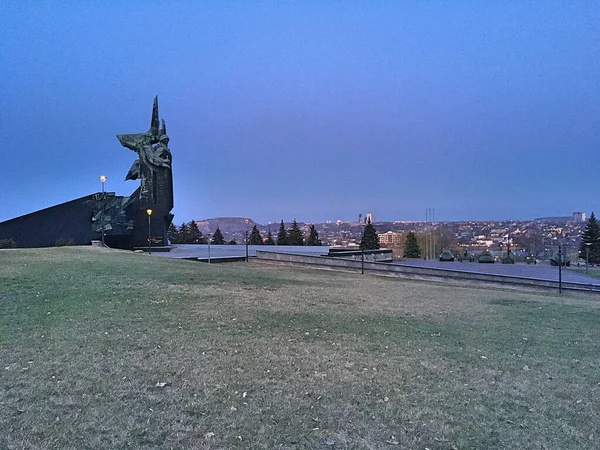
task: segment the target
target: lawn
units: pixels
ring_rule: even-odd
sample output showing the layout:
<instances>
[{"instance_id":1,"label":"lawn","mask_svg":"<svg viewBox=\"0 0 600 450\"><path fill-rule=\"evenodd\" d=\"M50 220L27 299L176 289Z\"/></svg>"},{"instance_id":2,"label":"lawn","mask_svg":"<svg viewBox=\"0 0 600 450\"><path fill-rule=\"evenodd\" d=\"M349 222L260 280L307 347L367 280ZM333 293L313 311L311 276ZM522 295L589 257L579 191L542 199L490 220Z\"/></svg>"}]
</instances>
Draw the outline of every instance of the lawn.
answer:
<instances>
[{"instance_id":1,"label":"lawn","mask_svg":"<svg viewBox=\"0 0 600 450\"><path fill-rule=\"evenodd\" d=\"M600 303L596 297L556 296L457 286L260 263L206 264L89 247L0 251L0 449L138 448L365 449L393 448L430 449L597 449L600 445Z\"/></svg>"}]
</instances>

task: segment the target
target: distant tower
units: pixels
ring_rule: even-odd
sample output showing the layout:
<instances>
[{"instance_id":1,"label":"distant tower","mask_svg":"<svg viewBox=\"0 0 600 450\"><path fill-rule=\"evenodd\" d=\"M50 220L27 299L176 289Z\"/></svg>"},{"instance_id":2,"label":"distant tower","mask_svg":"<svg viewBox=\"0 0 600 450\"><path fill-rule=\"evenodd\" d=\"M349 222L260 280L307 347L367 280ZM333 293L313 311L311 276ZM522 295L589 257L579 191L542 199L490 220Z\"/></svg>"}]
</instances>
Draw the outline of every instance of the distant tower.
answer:
<instances>
[{"instance_id":1,"label":"distant tower","mask_svg":"<svg viewBox=\"0 0 600 450\"><path fill-rule=\"evenodd\" d=\"M585 222L586 220L586 213L584 212L575 212L572 214L572 218L574 222Z\"/></svg>"},{"instance_id":2,"label":"distant tower","mask_svg":"<svg viewBox=\"0 0 600 450\"><path fill-rule=\"evenodd\" d=\"M373 223L373 218L372 213L367 213L365 217L365 223L369 223L367 222Z\"/></svg>"},{"instance_id":3,"label":"distant tower","mask_svg":"<svg viewBox=\"0 0 600 450\"><path fill-rule=\"evenodd\" d=\"M362 223L362 213L359 213L358 218L358 222L359 224Z\"/></svg>"}]
</instances>

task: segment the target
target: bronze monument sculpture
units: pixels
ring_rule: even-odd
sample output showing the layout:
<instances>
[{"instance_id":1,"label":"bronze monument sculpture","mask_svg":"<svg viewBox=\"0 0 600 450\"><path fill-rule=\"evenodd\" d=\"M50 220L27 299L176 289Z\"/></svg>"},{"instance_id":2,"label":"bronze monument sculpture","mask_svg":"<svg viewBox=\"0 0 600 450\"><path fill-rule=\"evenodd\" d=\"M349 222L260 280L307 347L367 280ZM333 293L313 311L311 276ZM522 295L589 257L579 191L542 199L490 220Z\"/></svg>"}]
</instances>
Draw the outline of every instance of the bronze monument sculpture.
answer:
<instances>
[{"instance_id":1,"label":"bronze monument sculpture","mask_svg":"<svg viewBox=\"0 0 600 450\"><path fill-rule=\"evenodd\" d=\"M166 133L166 125L164 119L159 129L158 96L154 100L150 127L147 132L136 134L123 134L117 135L119 142L125 147L136 152L138 156L127 173L125 180L140 180L140 186L129 198L123 208L128 211L127 217L133 220L133 228L132 247L138 247L147 246L150 238L153 245L167 245L167 230L173 218L171 212L173 205L172 156L168 147L169 139ZM152 218L151 225L147 225L147 210L151 210Z\"/></svg>"}]
</instances>

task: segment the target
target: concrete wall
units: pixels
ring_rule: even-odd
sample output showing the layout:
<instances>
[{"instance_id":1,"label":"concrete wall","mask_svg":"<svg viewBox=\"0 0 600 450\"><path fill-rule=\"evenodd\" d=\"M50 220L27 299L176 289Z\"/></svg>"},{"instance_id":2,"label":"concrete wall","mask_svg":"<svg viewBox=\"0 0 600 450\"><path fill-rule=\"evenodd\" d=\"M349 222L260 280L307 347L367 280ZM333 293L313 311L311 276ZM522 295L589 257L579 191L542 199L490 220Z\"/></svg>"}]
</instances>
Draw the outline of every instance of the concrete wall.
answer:
<instances>
[{"instance_id":1,"label":"concrete wall","mask_svg":"<svg viewBox=\"0 0 600 450\"><path fill-rule=\"evenodd\" d=\"M364 262L365 271L391 276L396 276L411 279L438 281L446 281L450 280L461 281L468 285L479 284L483 285L500 284L504 287L533 288L531 289L558 291L558 282L541 280L527 279L502 275L494 275L473 273L444 269L435 269L403 266L385 263L373 262ZM325 257L296 255L258 251L256 255L257 259L316 266L324 266L356 271L361 271L362 263L358 261ZM568 283L562 282L562 288L567 289L597 292L595 286L576 283Z\"/></svg>"}]
</instances>

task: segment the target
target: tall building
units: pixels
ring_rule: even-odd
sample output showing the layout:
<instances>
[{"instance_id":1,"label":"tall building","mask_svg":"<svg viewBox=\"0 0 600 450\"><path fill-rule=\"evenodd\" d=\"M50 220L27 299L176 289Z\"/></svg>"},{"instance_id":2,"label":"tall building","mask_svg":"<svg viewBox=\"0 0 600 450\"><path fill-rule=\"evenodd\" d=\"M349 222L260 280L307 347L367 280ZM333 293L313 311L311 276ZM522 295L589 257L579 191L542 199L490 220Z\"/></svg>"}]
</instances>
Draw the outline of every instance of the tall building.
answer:
<instances>
[{"instance_id":1,"label":"tall building","mask_svg":"<svg viewBox=\"0 0 600 450\"><path fill-rule=\"evenodd\" d=\"M374 223L374 222L373 218L372 213L367 213L365 216L365 223Z\"/></svg>"},{"instance_id":2,"label":"tall building","mask_svg":"<svg viewBox=\"0 0 600 450\"><path fill-rule=\"evenodd\" d=\"M585 222L586 220L586 213L584 212L573 212L572 217L574 222Z\"/></svg>"},{"instance_id":3,"label":"tall building","mask_svg":"<svg viewBox=\"0 0 600 450\"><path fill-rule=\"evenodd\" d=\"M378 234L380 244L385 245L399 245L403 243L402 236L403 238L403 233L397 232L388 231L388 232Z\"/></svg>"}]
</instances>

